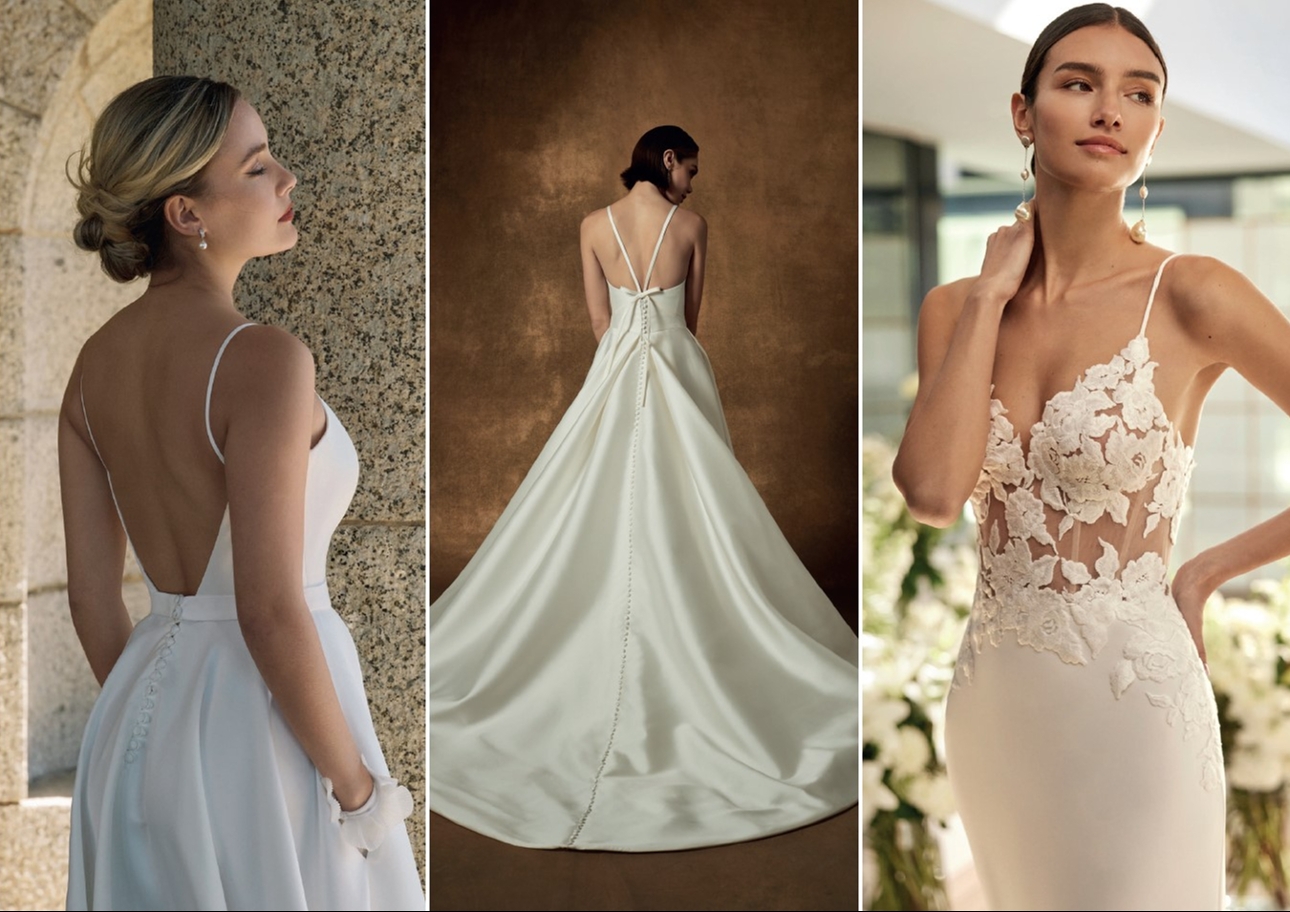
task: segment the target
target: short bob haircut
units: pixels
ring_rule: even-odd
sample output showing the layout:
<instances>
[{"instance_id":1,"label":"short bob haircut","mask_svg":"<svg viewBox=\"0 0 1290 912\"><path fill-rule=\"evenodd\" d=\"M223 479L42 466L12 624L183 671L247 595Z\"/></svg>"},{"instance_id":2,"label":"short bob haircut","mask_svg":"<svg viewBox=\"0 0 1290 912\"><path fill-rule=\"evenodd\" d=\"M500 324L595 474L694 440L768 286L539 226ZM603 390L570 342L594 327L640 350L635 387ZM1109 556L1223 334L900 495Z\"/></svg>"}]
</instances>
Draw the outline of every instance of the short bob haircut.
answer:
<instances>
[{"instance_id":1,"label":"short bob haircut","mask_svg":"<svg viewBox=\"0 0 1290 912\"><path fill-rule=\"evenodd\" d=\"M1060 15L1046 26L1034 42L1024 66L1020 91L1028 104L1033 104L1038 76L1044 65L1048 53L1055 44L1070 33L1089 26L1118 26L1143 41L1160 63L1164 80L1161 90L1162 100L1168 83L1167 67L1159 46L1143 22L1130 11L1104 3L1093 3L1073 8Z\"/></svg>"},{"instance_id":2,"label":"short bob haircut","mask_svg":"<svg viewBox=\"0 0 1290 912\"><path fill-rule=\"evenodd\" d=\"M630 166L621 173L621 178L628 191L639 181L650 182L665 194L670 184L670 175L663 162L664 153L669 149L673 151L678 160L696 157L700 147L681 127L665 125L651 128L639 139L633 151Z\"/></svg>"},{"instance_id":3,"label":"short bob haircut","mask_svg":"<svg viewBox=\"0 0 1290 912\"><path fill-rule=\"evenodd\" d=\"M125 282L149 274L167 258L166 222L163 210L166 199L174 195L198 196L203 190L203 170L223 142L239 92L227 83L192 76L158 76L124 90L109 103L95 123L88 153L83 150L70 180L78 191L77 206L80 217L72 235L79 248L100 254L102 269L116 281Z\"/></svg>"}]
</instances>

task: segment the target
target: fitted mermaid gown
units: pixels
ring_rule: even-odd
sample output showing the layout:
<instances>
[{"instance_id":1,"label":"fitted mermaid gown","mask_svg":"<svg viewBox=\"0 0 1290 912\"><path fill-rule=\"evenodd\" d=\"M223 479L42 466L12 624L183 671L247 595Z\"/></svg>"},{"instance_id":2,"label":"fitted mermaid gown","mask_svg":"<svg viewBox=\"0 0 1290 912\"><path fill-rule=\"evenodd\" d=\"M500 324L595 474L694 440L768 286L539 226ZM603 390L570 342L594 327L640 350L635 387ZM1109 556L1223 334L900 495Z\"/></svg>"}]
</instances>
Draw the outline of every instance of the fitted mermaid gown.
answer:
<instances>
[{"instance_id":1,"label":"fitted mermaid gown","mask_svg":"<svg viewBox=\"0 0 1290 912\"><path fill-rule=\"evenodd\" d=\"M991 400L991 424L983 470L972 503L979 527L981 572L948 703L946 727L947 767L982 886L995 909L1220 909L1224 894L1224 777L1215 700L1196 648L1165 579L1193 457L1156 396L1146 328L1166 259L1155 276L1139 333L1110 361L1090 367L1074 385L1049 399L1026 444L1012 425L1003 402Z\"/></svg>"},{"instance_id":2,"label":"fitted mermaid gown","mask_svg":"<svg viewBox=\"0 0 1290 912\"><path fill-rule=\"evenodd\" d=\"M226 508L203 578L193 596L160 592L144 571L152 612L138 623L105 683L85 729L73 795L67 909L391 910L424 908L424 896L405 827L396 825L366 857L342 839L339 824L332 821L322 778L286 724L250 655L237 620L229 515ZM331 607L325 574L329 542L355 491L359 472L356 450L338 418L324 402L327 427L309 455L305 494L303 588L345 719L370 770L389 775L373 726L355 648L346 624ZM208 381L206 431L215 454L224 462L209 425L210 393L225 346L250 323L235 328L221 345Z\"/></svg>"},{"instance_id":3,"label":"fitted mermaid gown","mask_svg":"<svg viewBox=\"0 0 1290 912\"><path fill-rule=\"evenodd\" d=\"M641 285L609 215L637 290L609 286L612 316L582 388L501 517L468 566L430 609L429 660L430 809L492 838L527 847L650 851L736 842L785 831L832 815L857 801L857 639L790 548L733 454L709 362L684 320L684 286L648 287L672 207Z\"/></svg>"}]
</instances>

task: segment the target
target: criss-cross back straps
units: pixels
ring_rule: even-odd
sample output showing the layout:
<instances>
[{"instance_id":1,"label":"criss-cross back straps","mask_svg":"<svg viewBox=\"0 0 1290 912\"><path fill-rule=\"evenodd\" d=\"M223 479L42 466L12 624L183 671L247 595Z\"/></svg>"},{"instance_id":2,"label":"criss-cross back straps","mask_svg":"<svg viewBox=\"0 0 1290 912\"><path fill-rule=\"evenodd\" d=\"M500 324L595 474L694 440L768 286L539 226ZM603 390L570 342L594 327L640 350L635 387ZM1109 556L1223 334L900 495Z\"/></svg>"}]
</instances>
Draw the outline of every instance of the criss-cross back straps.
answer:
<instances>
[{"instance_id":1,"label":"criss-cross back straps","mask_svg":"<svg viewBox=\"0 0 1290 912\"><path fill-rule=\"evenodd\" d=\"M1156 293L1162 277L1165 265L1181 254L1174 253L1163 260L1157 270L1150 292L1146 308L1138 335L1140 337L1145 336L1147 324Z\"/></svg>"},{"instance_id":2,"label":"criss-cross back straps","mask_svg":"<svg viewBox=\"0 0 1290 912\"><path fill-rule=\"evenodd\" d=\"M648 285L666 231L678 206L674 204L664 222L652 254L646 274L644 286L640 281L637 276L618 230L610 207L606 208L612 230L629 269L632 278L638 292L642 292Z\"/></svg>"},{"instance_id":3,"label":"criss-cross back straps","mask_svg":"<svg viewBox=\"0 0 1290 912\"><path fill-rule=\"evenodd\" d=\"M247 322L236 327L226 336L218 350L211 368L205 395L204 416L206 430L210 444L221 463L225 462L224 456L214 438L210 418L210 408L214 382L217 370L223 355L232 338L246 328L257 324L253 322Z\"/></svg>"}]
</instances>

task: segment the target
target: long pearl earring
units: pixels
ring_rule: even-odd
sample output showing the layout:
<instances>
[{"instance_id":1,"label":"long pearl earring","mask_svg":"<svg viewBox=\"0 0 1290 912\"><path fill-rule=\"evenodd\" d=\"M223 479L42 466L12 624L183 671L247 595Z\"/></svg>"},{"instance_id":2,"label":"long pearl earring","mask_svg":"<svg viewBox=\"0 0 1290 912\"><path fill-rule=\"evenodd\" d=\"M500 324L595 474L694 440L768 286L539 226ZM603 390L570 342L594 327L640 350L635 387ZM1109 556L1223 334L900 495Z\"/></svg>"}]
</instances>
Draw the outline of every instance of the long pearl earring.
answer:
<instances>
[{"instance_id":1,"label":"long pearl earring","mask_svg":"<svg viewBox=\"0 0 1290 912\"><path fill-rule=\"evenodd\" d=\"M1145 221L1145 205L1148 194L1148 189L1146 183L1146 168L1144 168L1138 193L1141 201L1141 218L1130 228L1130 239L1137 244L1145 243L1147 236L1147 229ZM1148 166L1151 162L1150 155L1147 161Z\"/></svg>"},{"instance_id":2,"label":"long pearl earring","mask_svg":"<svg viewBox=\"0 0 1290 912\"><path fill-rule=\"evenodd\" d=\"M1013 212L1018 221L1029 221L1032 215L1031 203L1026 198L1026 183L1032 175L1028 165L1029 149L1032 144L1031 138L1027 135L1022 135L1020 139L1023 149L1023 166L1020 172L1020 176L1022 180L1022 201Z\"/></svg>"},{"instance_id":3,"label":"long pearl earring","mask_svg":"<svg viewBox=\"0 0 1290 912\"><path fill-rule=\"evenodd\" d=\"M205 250L209 247L206 239L206 233L204 228L199 227L199 239L198 249Z\"/></svg>"}]
</instances>

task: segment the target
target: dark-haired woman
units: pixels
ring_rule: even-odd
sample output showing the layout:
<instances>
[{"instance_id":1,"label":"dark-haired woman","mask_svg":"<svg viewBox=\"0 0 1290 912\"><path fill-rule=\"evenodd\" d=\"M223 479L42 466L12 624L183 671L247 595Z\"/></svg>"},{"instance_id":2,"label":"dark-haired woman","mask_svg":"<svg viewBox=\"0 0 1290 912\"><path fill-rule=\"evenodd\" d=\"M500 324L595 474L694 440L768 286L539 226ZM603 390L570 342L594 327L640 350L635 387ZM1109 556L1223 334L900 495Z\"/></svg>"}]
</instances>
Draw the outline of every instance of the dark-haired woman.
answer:
<instances>
[{"instance_id":1,"label":"dark-haired woman","mask_svg":"<svg viewBox=\"0 0 1290 912\"><path fill-rule=\"evenodd\" d=\"M581 247L588 309L598 344L585 384L476 556L431 609L429 643L430 809L492 838L528 847L644 851L677 849L754 839L811 823L855 804L858 772L856 638L800 563L734 457L709 363L696 339L707 239L704 219L679 209L699 173L698 146L678 127L658 127L643 135L623 176L626 196L582 222Z\"/></svg>"},{"instance_id":2,"label":"dark-haired woman","mask_svg":"<svg viewBox=\"0 0 1290 912\"><path fill-rule=\"evenodd\" d=\"M59 419L59 460L71 614L77 633L102 690L85 728L73 796L67 909L418 909L425 903L403 819L411 812L411 796L391 778L374 731L352 638L329 602L326 577L327 547L358 483L356 450L338 418L315 393L313 358L299 340L279 329L250 323L237 310L233 287L247 260L292 248L298 240L291 197L297 179L272 155L260 116L231 86L207 79L159 76L124 91L103 110L78 171L78 245L97 254L106 273L121 282L147 276L148 287L85 342L68 384ZM144 570L152 612L133 625L121 595L127 542Z\"/></svg>"},{"instance_id":3,"label":"dark-haired woman","mask_svg":"<svg viewBox=\"0 0 1290 912\"><path fill-rule=\"evenodd\" d=\"M1224 895L1224 776L1215 700L1205 672L1201 617L1205 600L1221 583L1290 552L1290 511L1190 559L1166 580L1204 397L1229 366L1290 412L1290 322L1239 273L1208 257L1176 256L1146 242L1144 222L1128 227L1122 213L1126 188L1142 177L1165 123L1160 106L1168 84L1162 53L1142 23L1127 11L1096 3L1068 11L1037 38L1011 106L1019 145L1034 149L1035 195L990 239L980 275L932 290L923 305L919 330L920 387L895 464L894 476L916 518L941 526L953 522L969 499L978 524L981 566L977 592L946 712L947 765L979 874L995 909L1219 909Z\"/></svg>"}]
</instances>

